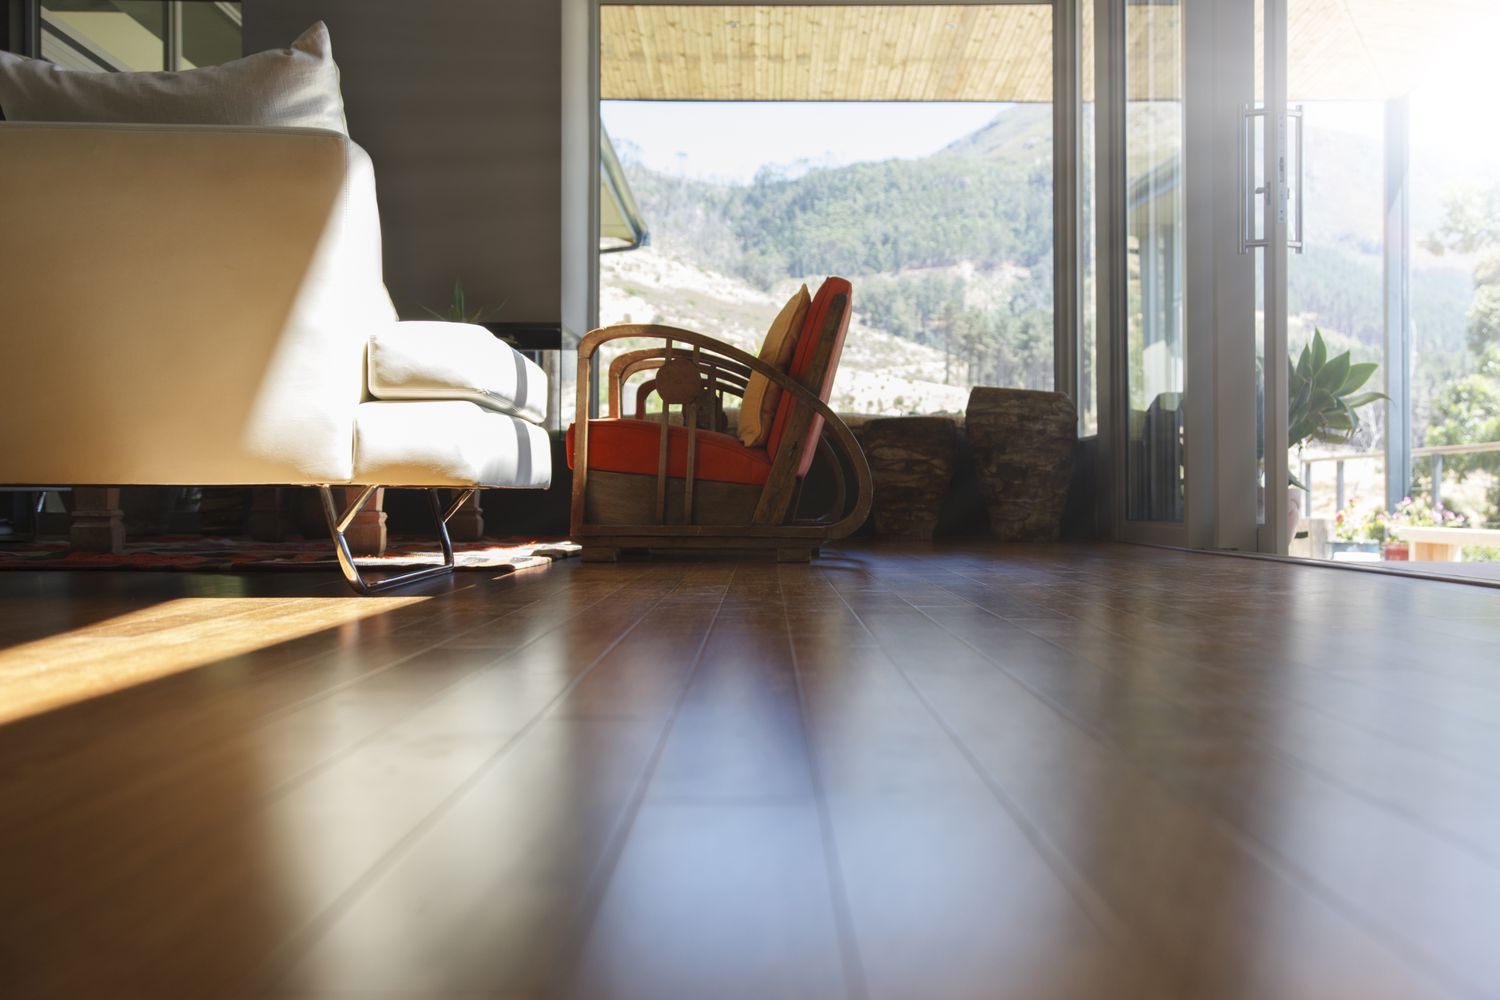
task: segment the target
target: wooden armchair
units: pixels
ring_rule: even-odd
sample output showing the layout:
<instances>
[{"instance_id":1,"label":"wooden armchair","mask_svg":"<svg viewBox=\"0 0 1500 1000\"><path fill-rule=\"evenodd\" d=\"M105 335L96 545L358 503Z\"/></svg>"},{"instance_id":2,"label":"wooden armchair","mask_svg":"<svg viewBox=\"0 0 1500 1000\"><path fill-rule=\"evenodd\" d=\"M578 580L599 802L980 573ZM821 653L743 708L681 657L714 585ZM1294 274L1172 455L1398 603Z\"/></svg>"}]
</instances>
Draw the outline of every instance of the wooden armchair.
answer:
<instances>
[{"instance_id":1,"label":"wooden armchair","mask_svg":"<svg viewBox=\"0 0 1500 1000\"><path fill-rule=\"evenodd\" d=\"M572 531L586 559L614 560L622 549L772 549L780 561L807 561L825 542L847 536L863 524L872 503L871 476L863 452L849 428L827 405L849 319L851 285L841 278L829 278L812 301L788 372L701 333L652 324L619 325L593 331L580 342L576 421L568 433L568 459L573 470ZM742 397L752 373L761 374L782 390L767 446L752 449L724 431L724 396ZM621 338L658 338L663 344L628 352L614 359L607 374L608 418L589 420L592 366L599 345ZM821 458L834 480L832 502L814 517L799 516L803 483L815 460ZM621 413L625 386L633 376L641 375L633 417ZM645 405L653 393L662 402L660 413L648 419ZM852 503L845 470L853 476Z\"/></svg>"}]
</instances>

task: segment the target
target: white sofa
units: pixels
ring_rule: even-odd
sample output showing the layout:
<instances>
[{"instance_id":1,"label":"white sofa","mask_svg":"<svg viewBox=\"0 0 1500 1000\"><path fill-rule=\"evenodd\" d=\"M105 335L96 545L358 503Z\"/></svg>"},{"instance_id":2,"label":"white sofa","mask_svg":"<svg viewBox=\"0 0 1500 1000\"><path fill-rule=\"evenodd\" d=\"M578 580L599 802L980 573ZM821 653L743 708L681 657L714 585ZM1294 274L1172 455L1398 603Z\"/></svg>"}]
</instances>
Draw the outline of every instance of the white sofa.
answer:
<instances>
[{"instance_id":1,"label":"white sofa","mask_svg":"<svg viewBox=\"0 0 1500 1000\"><path fill-rule=\"evenodd\" d=\"M345 513L333 509L331 485L545 489L551 478L549 443L543 427L547 383L540 369L476 325L400 322L382 282L380 231L371 161L357 145L336 132L290 128L0 123L0 402L0 484L320 485L346 577L361 592L384 588L362 579L341 535L364 497ZM440 516L439 537L450 569L452 551Z\"/></svg>"}]
</instances>

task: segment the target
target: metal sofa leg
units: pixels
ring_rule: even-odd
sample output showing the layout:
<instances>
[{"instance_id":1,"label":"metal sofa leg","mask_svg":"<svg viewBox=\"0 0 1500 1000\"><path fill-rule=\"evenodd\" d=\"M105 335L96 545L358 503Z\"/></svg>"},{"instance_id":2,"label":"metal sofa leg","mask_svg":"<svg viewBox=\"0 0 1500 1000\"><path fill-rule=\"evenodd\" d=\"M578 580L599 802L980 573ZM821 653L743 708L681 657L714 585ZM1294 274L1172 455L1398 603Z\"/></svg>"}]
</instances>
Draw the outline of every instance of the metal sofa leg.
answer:
<instances>
[{"instance_id":1,"label":"metal sofa leg","mask_svg":"<svg viewBox=\"0 0 1500 1000\"><path fill-rule=\"evenodd\" d=\"M363 595L377 594L432 578L452 574L455 562L451 539L447 530L447 522L477 489L463 489L448 508L444 510L436 487L427 490L443 556L443 565L422 568L372 582L365 580L354 560L345 533L365 505L378 489L375 485L365 486L347 510L341 514L337 511L331 487L322 484L319 489L326 520L335 545L339 565L346 580L353 589Z\"/></svg>"}]
</instances>

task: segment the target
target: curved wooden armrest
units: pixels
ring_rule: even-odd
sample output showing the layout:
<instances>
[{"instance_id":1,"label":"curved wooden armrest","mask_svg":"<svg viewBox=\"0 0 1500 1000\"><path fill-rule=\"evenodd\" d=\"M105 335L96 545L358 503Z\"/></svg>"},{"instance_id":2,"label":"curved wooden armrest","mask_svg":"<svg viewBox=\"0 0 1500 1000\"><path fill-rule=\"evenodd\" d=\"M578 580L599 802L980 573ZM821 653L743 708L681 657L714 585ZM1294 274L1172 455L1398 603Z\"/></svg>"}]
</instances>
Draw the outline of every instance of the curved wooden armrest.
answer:
<instances>
[{"instance_id":1,"label":"curved wooden armrest","mask_svg":"<svg viewBox=\"0 0 1500 1000\"><path fill-rule=\"evenodd\" d=\"M714 352L752 372L761 374L791 396L797 405L807 406L824 419L825 427L850 463L856 480L856 493L853 507L847 515L827 526L827 537L834 539L845 537L860 527L868 515L873 499L872 476L862 450L849 427L813 392L799 382L751 354L701 333L659 324L621 324L590 331L581 341L578 350L578 391L574 436L574 465L578 468L587 468L587 445L590 408L590 367L592 357L602 343L625 338L650 338L670 340ZM575 509L581 510L584 476L574 476Z\"/></svg>"},{"instance_id":2,"label":"curved wooden armrest","mask_svg":"<svg viewBox=\"0 0 1500 1000\"><path fill-rule=\"evenodd\" d=\"M664 347L649 347L623 353L614 358L610 366L609 373L612 378L621 375L628 377L629 373L624 370L646 360L666 360L669 356L668 350ZM722 372L747 377L750 373L750 368L710 352L700 354L700 360L703 365ZM676 357L680 352L673 350L670 355Z\"/></svg>"},{"instance_id":3,"label":"curved wooden armrest","mask_svg":"<svg viewBox=\"0 0 1500 1000\"><path fill-rule=\"evenodd\" d=\"M710 349L725 348L730 351L736 350L731 346L696 332L661 324L617 324L592 330L579 342L578 352L580 359L593 356L599 345L612 340L630 337L696 342L698 346Z\"/></svg>"}]
</instances>

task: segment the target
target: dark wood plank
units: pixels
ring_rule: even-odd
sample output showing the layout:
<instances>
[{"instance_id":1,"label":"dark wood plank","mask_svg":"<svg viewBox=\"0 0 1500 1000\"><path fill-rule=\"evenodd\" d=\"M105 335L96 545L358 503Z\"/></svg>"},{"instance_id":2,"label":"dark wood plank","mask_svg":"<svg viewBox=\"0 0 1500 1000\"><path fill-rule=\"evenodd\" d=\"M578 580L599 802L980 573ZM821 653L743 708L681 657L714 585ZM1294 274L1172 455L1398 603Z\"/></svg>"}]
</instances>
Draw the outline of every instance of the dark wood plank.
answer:
<instances>
[{"instance_id":1,"label":"dark wood plank","mask_svg":"<svg viewBox=\"0 0 1500 1000\"><path fill-rule=\"evenodd\" d=\"M1362 997L1490 996L1500 978L1493 919L1500 883L1500 595L1484 589L1149 548L985 545L963 548L877 545L828 550L810 566L704 557L580 565L502 580L469 573L386 605L346 596L331 575L0 574L0 710L22 718L0 727L0 984L4 996L377 996ZM86 700L37 715L50 690Z\"/></svg>"}]
</instances>

